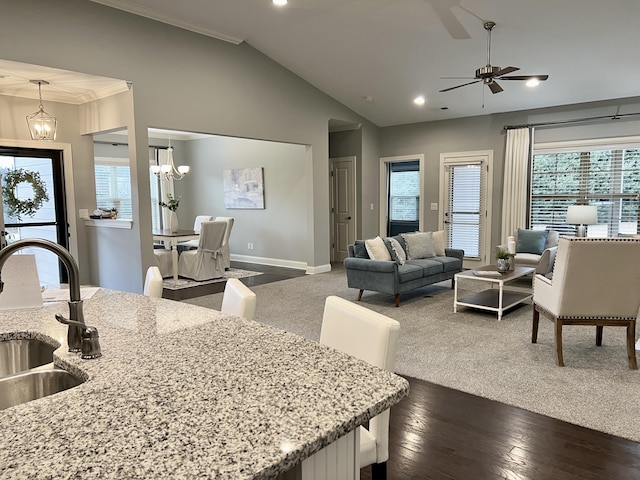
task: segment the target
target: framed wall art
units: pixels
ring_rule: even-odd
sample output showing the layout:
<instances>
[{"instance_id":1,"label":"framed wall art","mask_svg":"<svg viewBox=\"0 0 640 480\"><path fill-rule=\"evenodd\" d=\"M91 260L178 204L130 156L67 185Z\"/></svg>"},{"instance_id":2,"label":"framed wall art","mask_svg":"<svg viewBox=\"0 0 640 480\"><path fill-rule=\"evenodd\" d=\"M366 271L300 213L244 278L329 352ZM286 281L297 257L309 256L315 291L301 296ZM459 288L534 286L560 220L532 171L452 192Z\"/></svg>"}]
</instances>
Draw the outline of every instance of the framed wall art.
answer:
<instances>
[{"instance_id":1,"label":"framed wall art","mask_svg":"<svg viewBox=\"0 0 640 480\"><path fill-rule=\"evenodd\" d=\"M262 167L251 168L229 169L223 171L224 203L225 208L232 209L264 209L264 176Z\"/></svg>"}]
</instances>

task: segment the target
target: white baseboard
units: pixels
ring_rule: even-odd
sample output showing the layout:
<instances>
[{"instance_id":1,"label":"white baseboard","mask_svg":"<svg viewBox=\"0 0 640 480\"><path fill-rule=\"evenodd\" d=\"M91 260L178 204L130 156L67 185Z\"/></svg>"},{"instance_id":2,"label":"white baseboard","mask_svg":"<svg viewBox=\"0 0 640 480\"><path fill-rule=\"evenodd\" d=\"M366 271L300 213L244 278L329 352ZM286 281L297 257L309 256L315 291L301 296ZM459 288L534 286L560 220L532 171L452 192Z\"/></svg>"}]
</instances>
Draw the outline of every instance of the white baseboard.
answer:
<instances>
[{"instance_id":1,"label":"white baseboard","mask_svg":"<svg viewBox=\"0 0 640 480\"><path fill-rule=\"evenodd\" d=\"M325 273L331 271L331 264L309 267L306 262L293 261L289 260L261 257L233 254L231 254L231 260L248 263L254 263L256 264L303 270L308 274Z\"/></svg>"}]
</instances>

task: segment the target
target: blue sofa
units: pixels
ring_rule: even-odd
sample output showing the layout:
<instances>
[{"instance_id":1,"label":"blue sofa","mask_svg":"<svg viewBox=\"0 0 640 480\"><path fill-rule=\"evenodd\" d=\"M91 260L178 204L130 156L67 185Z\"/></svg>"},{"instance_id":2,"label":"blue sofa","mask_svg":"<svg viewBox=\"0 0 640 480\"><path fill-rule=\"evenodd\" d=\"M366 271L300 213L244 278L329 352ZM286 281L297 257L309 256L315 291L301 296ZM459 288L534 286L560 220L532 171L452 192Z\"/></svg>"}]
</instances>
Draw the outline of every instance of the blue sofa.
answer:
<instances>
[{"instance_id":1,"label":"blue sofa","mask_svg":"<svg viewBox=\"0 0 640 480\"><path fill-rule=\"evenodd\" d=\"M369 290L394 295L396 308L400 306L400 294L428 285L447 280L453 281L450 287L454 288L454 275L462 271L464 251L459 249L445 249L445 256L434 256L429 258L409 259L403 265L396 261L376 260L371 259L363 247L364 241L360 240L348 246L348 256L344 261L344 266L346 270L348 287L359 289L357 301L360 301L365 290ZM403 248L406 247L402 238L399 234L396 238Z\"/></svg>"}]
</instances>

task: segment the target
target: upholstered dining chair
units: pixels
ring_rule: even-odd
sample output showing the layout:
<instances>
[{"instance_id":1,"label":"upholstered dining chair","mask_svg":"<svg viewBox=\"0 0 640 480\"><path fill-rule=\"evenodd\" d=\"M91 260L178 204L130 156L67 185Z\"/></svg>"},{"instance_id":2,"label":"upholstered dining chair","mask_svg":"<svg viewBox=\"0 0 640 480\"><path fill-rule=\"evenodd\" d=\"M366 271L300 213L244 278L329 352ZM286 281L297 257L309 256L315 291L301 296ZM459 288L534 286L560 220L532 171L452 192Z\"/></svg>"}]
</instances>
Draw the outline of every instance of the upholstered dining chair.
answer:
<instances>
[{"instance_id":1,"label":"upholstered dining chair","mask_svg":"<svg viewBox=\"0 0 640 480\"><path fill-rule=\"evenodd\" d=\"M396 320L336 296L328 296L325 303L320 338L320 343L331 347L385 370L393 371L395 364L400 325ZM386 465L389 455L389 419L390 409L369 420L369 428L360 427L360 469L372 464L372 479L386 479Z\"/></svg>"},{"instance_id":2,"label":"upholstered dining chair","mask_svg":"<svg viewBox=\"0 0 640 480\"><path fill-rule=\"evenodd\" d=\"M208 280L223 277L225 271L222 261L222 254L221 250L225 232L227 226L225 222L202 222L198 248L194 250L183 251L179 257L178 269L179 276L185 277L198 281Z\"/></svg>"},{"instance_id":3,"label":"upholstered dining chair","mask_svg":"<svg viewBox=\"0 0 640 480\"><path fill-rule=\"evenodd\" d=\"M256 304L256 294L239 280L231 277L226 283L223 295L221 310L224 313L235 315L251 320L255 318Z\"/></svg>"},{"instance_id":4,"label":"upholstered dining chair","mask_svg":"<svg viewBox=\"0 0 640 480\"><path fill-rule=\"evenodd\" d=\"M153 250L156 265L159 269L160 273L163 278L170 277L173 275L172 253L170 249L159 248Z\"/></svg>"},{"instance_id":5,"label":"upholstered dining chair","mask_svg":"<svg viewBox=\"0 0 640 480\"><path fill-rule=\"evenodd\" d=\"M230 250L229 241L231 233L234 223L234 217L223 217L219 216L214 219L216 221L224 221L227 223L227 227L224 238L223 243L222 251L223 257L223 264L225 269L230 269Z\"/></svg>"},{"instance_id":6,"label":"upholstered dining chair","mask_svg":"<svg viewBox=\"0 0 640 480\"><path fill-rule=\"evenodd\" d=\"M193 227L194 232L199 234L201 231L201 227L202 223L208 221L212 221L214 217L207 215L198 215L195 219ZM198 245L198 240L188 240L190 241L180 242L177 245L177 249L179 253L185 250L197 249Z\"/></svg>"},{"instance_id":7,"label":"upholstered dining chair","mask_svg":"<svg viewBox=\"0 0 640 480\"><path fill-rule=\"evenodd\" d=\"M161 274L160 269L156 266L152 266L147 269L144 285L143 292L144 295L156 298L161 298L163 290L163 278Z\"/></svg>"},{"instance_id":8,"label":"upholstered dining chair","mask_svg":"<svg viewBox=\"0 0 640 480\"><path fill-rule=\"evenodd\" d=\"M640 263L640 239L624 238L594 238L560 237L552 280L539 274L534 276L533 285L533 304L532 343L537 343L539 315L543 315L555 324L554 338L556 353L556 364L564 367L562 334L564 325L584 325L596 327L596 346L602 346L603 327L613 326L626 327L627 354L630 369L638 369L635 350L635 336L636 320L640 307L640 274L637 267Z\"/></svg>"}]
</instances>

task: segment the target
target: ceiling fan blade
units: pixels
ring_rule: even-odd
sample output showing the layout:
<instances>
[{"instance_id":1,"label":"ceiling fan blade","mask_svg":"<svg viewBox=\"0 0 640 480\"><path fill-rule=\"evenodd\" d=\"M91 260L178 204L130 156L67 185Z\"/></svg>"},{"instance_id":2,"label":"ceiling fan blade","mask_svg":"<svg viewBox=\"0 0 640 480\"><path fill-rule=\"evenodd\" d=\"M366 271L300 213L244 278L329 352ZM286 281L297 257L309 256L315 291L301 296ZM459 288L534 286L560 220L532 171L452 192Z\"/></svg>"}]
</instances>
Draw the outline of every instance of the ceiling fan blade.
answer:
<instances>
[{"instance_id":1,"label":"ceiling fan blade","mask_svg":"<svg viewBox=\"0 0 640 480\"><path fill-rule=\"evenodd\" d=\"M492 75L493 78L520 70L520 68L511 66L502 69Z\"/></svg>"},{"instance_id":2,"label":"ceiling fan blade","mask_svg":"<svg viewBox=\"0 0 640 480\"><path fill-rule=\"evenodd\" d=\"M460 0L426 0L431 6L445 28L453 39L470 39L471 37L464 27L454 14L452 10L455 7L459 7Z\"/></svg>"},{"instance_id":3,"label":"ceiling fan blade","mask_svg":"<svg viewBox=\"0 0 640 480\"><path fill-rule=\"evenodd\" d=\"M493 81L492 81L488 83L488 86L493 94L495 94L499 93L503 91L503 89L497 82Z\"/></svg>"},{"instance_id":4,"label":"ceiling fan blade","mask_svg":"<svg viewBox=\"0 0 640 480\"><path fill-rule=\"evenodd\" d=\"M481 80L476 80L471 82L459 85L452 87L447 88L439 91L440 92L445 92L456 89L462 87L480 82L481 81L483 81L480 79Z\"/></svg>"},{"instance_id":5,"label":"ceiling fan blade","mask_svg":"<svg viewBox=\"0 0 640 480\"><path fill-rule=\"evenodd\" d=\"M548 79L548 75L524 75L520 76L515 76L501 77L500 80L520 80L524 81L529 80L534 78L540 81L544 81Z\"/></svg>"}]
</instances>

